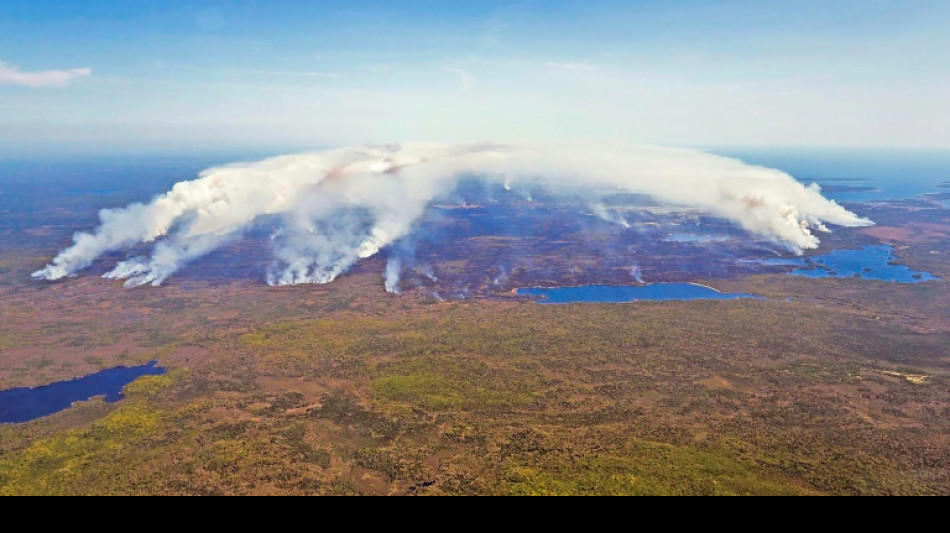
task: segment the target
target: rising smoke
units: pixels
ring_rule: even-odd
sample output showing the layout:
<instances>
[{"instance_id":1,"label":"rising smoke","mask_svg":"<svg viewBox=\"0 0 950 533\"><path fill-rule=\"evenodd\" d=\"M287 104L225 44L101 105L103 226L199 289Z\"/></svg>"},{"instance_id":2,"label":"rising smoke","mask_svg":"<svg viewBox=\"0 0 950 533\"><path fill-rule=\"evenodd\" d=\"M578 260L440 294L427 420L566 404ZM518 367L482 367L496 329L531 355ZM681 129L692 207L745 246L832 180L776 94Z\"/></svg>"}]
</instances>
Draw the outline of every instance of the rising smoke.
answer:
<instances>
[{"instance_id":1,"label":"rising smoke","mask_svg":"<svg viewBox=\"0 0 950 533\"><path fill-rule=\"evenodd\" d=\"M387 263L384 275L385 288L387 292L394 294L400 294L400 289L399 284L401 280L402 268L402 263L400 259L396 258L390 258Z\"/></svg>"},{"instance_id":2,"label":"rising smoke","mask_svg":"<svg viewBox=\"0 0 950 533\"><path fill-rule=\"evenodd\" d=\"M508 190L542 188L550 194L582 194L600 217L625 225L624 217L603 207L602 199L618 192L643 194L665 204L696 209L733 222L798 254L821 244L815 232L828 231L826 224L855 227L872 224L822 196L818 186L806 187L781 171L747 165L741 161L689 150L617 144L555 143L528 145L411 145L351 148L273 158L255 163L236 164L205 170L197 180L180 183L151 202L100 212L101 225L94 232L76 234L73 244L33 277L53 281L78 274L105 253L153 243L151 255L123 260L105 277L126 280L125 286L160 285L184 265L235 239L261 219L278 219L280 230L273 236L274 260L266 275L269 284L277 286L331 282L361 259L369 258L408 235L433 200L451 193L460 177L476 177L505 185ZM388 290L397 291L402 264L396 259L387 266L386 282Z\"/></svg>"}]
</instances>

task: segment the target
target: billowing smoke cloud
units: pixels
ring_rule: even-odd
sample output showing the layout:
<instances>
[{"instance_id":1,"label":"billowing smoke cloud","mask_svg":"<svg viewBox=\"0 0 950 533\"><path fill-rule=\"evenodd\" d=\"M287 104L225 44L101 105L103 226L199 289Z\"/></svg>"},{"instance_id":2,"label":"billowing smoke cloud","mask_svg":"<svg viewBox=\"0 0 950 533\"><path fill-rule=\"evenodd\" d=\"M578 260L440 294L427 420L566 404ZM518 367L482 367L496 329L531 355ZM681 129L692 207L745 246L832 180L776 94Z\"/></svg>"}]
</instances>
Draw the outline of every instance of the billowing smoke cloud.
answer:
<instances>
[{"instance_id":1,"label":"billowing smoke cloud","mask_svg":"<svg viewBox=\"0 0 950 533\"><path fill-rule=\"evenodd\" d=\"M195 181L182 182L149 203L100 212L101 225L95 232L76 234L73 246L60 253L51 264L33 275L39 279L56 280L75 275L106 253L154 243L150 256L133 258L119 264L105 277L126 280L126 286L159 285L184 265L241 236L243 231L262 219L275 219L281 229L274 236L274 260L266 275L269 283L275 286L331 282L361 259L369 258L408 235L432 201L453 191L459 178L477 176L512 189L544 188L550 194L583 195L600 216L622 223L619 213L604 209L602 199L619 191L646 195L663 204L696 209L729 220L798 254L820 245L816 232L827 231L826 224L855 227L872 224L822 196L818 186L804 186L785 173L697 151L620 144L556 143L529 145L413 145L351 148L281 157L208 169ZM402 265L394 261L387 270L387 289L397 290Z\"/></svg>"}]
</instances>

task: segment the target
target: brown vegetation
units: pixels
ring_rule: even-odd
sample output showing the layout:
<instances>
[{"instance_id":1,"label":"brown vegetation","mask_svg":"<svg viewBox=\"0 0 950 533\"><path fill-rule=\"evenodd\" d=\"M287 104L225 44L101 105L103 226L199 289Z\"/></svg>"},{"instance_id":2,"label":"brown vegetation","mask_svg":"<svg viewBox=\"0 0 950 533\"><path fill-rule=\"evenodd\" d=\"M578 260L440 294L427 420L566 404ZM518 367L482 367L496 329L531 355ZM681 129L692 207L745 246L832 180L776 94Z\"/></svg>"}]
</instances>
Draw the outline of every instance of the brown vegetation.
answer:
<instances>
[{"instance_id":1,"label":"brown vegetation","mask_svg":"<svg viewBox=\"0 0 950 533\"><path fill-rule=\"evenodd\" d=\"M950 494L950 303L946 281L912 287L846 279L811 280L776 275L709 283L719 289L768 295L764 301L545 306L509 299L440 303L422 293L396 297L383 294L378 273L350 275L330 286L272 289L248 282L128 291L98 278L82 278L48 286L20 281L0 288L0 388L31 385L77 376L109 366L158 358L172 373L135 382L124 402L108 406L97 400L29 425L0 426L0 494ZM930 254L929 244L901 250L902 261L945 277L950 273L950 256ZM9 264L12 275L27 272L32 259L26 254Z\"/></svg>"}]
</instances>

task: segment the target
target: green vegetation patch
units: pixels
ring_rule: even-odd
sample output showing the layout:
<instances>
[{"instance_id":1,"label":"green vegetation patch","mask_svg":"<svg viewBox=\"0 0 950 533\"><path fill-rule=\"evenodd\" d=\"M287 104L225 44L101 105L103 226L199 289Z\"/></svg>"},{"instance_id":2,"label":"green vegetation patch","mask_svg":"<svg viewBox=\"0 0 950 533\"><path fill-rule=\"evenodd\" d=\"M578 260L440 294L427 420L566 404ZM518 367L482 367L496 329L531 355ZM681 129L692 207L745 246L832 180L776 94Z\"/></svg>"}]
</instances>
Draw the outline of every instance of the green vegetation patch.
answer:
<instances>
[{"instance_id":1,"label":"green vegetation patch","mask_svg":"<svg viewBox=\"0 0 950 533\"><path fill-rule=\"evenodd\" d=\"M114 476L121 476L125 467L119 458L125 455L123 451L126 447L139 445L141 440L154 432L161 421L161 413L139 404L133 404L118 409L86 430L69 432L36 442L28 448L0 461L0 496L19 495L85 494L93 484L103 488L109 486L109 479Z\"/></svg>"},{"instance_id":2,"label":"green vegetation patch","mask_svg":"<svg viewBox=\"0 0 950 533\"><path fill-rule=\"evenodd\" d=\"M663 495L698 495L721 496L750 495L801 495L814 493L787 481L770 478L722 450L649 443L639 443L631 446L621 454L597 455L585 458L576 463L565 460L561 463L550 464L543 467L515 465L509 467L501 486L501 492L516 495L613 495L636 496Z\"/></svg>"},{"instance_id":3,"label":"green vegetation patch","mask_svg":"<svg viewBox=\"0 0 950 533\"><path fill-rule=\"evenodd\" d=\"M182 373L173 373L168 375L143 377L126 388L127 398L122 405L87 429L67 431L53 437L37 440L28 447L0 457L0 496L21 495L59 495L95 493L106 494L127 485L127 469L135 467L128 462L131 454L141 456L141 448L147 448L150 438L158 434L165 414L153 405L150 400L172 385Z\"/></svg>"},{"instance_id":4,"label":"green vegetation patch","mask_svg":"<svg viewBox=\"0 0 950 533\"><path fill-rule=\"evenodd\" d=\"M19 337L10 331L6 331L0 330L0 350L7 350L15 347L20 345L21 341Z\"/></svg>"},{"instance_id":5,"label":"green vegetation patch","mask_svg":"<svg viewBox=\"0 0 950 533\"><path fill-rule=\"evenodd\" d=\"M453 409L477 410L531 406L537 401L540 385L526 373L510 369L502 371L493 369L484 364L462 356L419 359L380 368L380 376L373 380L371 388L376 401L382 403L396 402L438 410Z\"/></svg>"}]
</instances>

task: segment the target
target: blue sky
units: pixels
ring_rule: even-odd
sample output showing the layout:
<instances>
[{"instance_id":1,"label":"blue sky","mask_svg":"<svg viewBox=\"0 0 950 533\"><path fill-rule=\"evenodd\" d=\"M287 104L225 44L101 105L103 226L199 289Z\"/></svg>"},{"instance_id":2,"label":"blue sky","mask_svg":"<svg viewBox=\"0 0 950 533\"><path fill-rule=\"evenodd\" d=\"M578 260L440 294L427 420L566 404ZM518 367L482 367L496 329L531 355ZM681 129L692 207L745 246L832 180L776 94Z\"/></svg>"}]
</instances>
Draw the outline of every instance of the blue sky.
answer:
<instances>
[{"instance_id":1,"label":"blue sky","mask_svg":"<svg viewBox=\"0 0 950 533\"><path fill-rule=\"evenodd\" d=\"M0 20L0 153L236 148L298 148L366 142L607 138L673 145L950 147L950 3L945 0L725 1L421 1L252 1L4 0Z\"/></svg>"}]
</instances>

